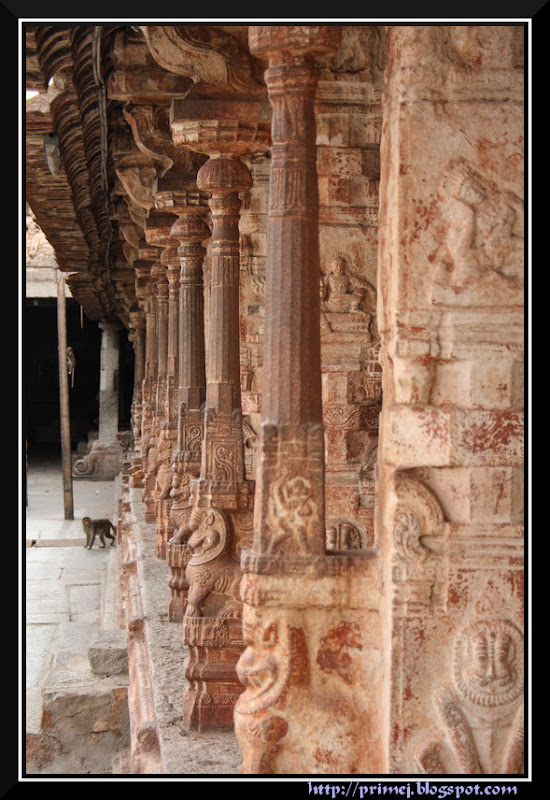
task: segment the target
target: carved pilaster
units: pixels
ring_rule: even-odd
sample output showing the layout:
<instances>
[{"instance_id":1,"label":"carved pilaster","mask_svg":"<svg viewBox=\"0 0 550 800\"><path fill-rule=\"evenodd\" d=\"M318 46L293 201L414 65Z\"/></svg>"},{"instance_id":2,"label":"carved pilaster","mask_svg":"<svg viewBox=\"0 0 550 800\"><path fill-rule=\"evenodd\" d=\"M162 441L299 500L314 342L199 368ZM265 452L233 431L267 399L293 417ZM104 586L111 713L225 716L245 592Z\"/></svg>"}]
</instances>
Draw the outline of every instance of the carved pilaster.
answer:
<instances>
[{"instance_id":1,"label":"carved pilaster","mask_svg":"<svg viewBox=\"0 0 550 800\"><path fill-rule=\"evenodd\" d=\"M342 545L354 546L349 524L330 521L331 555L325 554L324 445L321 393L319 216L314 103L319 75L317 58L337 51L340 30L325 26L254 26L248 30L252 52L270 59L265 77L272 110L272 152L269 205L262 413L253 548L242 556L243 627L247 646L236 668L245 688L235 707L235 727L243 755L242 772L263 774L340 773L382 772L382 744L378 730L379 716L374 700L380 687L380 627L373 610L378 592L372 569L372 550L349 550L354 556L342 554ZM357 600L347 607L344 599L350 590ZM356 732L364 725L364 739Z\"/></svg>"},{"instance_id":2,"label":"carved pilaster","mask_svg":"<svg viewBox=\"0 0 550 800\"><path fill-rule=\"evenodd\" d=\"M392 606L385 615L391 634L391 696L386 697L391 772L463 775L519 774L523 771L522 628L524 618L523 527L523 144L523 77L516 61L516 26L445 26L394 26L389 29L381 161L384 171L380 196L379 313L384 397L378 465L377 517L385 584L391 586ZM433 145L426 149L426 131ZM474 143L483 141L483 154Z\"/></svg>"}]
</instances>

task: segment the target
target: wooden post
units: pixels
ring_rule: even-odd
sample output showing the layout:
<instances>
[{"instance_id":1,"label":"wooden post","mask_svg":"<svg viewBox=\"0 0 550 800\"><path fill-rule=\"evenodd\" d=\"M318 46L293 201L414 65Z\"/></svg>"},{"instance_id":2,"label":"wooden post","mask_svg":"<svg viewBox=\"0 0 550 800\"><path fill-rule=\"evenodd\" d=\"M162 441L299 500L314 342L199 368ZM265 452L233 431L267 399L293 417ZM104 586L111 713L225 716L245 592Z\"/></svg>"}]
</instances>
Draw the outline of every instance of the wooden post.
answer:
<instances>
[{"instance_id":1,"label":"wooden post","mask_svg":"<svg viewBox=\"0 0 550 800\"><path fill-rule=\"evenodd\" d=\"M62 273L58 272L57 316L58 328L58 350L59 372L60 403L61 439L63 482L64 518L68 520L74 519L73 489L72 478L69 400L69 392L67 362L66 309L65 294L65 280Z\"/></svg>"}]
</instances>

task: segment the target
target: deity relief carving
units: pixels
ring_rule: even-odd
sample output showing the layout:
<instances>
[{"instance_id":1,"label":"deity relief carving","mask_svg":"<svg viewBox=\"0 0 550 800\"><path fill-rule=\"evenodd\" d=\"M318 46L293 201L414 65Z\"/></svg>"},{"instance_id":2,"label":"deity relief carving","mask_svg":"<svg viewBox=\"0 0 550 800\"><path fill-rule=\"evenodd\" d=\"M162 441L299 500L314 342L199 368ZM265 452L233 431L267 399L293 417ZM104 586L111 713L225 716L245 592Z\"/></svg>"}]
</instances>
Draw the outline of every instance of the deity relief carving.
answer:
<instances>
[{"instance_id":1,"label":"deity relief carving","mask_svg":"<svg viewBox=\"0 0 550 800\"><path fill-rule=\"evenodd\" d=\"M448 525L445 520L440 504L431 490L413 473L397 472L392 483L394 488L391 513L395 552L393 566L396 612L409 614L427 607L444 611L446 603Z\"/></svg>"},{"instance_id":2,"label":"deity relief carving","mask_svg":"<svg viewBox=\"0 0 550 800\"><path fill-rule=\"evenodd\" d=\"M359 25L361 26L343 26L341 46L331 62L331 70L338 73L357 73L367 69L370 80L374 80L375 75L383 72L385 64L385 39L383 26Z\"/></svg>"},{"instance_id":3,"label":"deity relief carving","mask_svg":"<svg viewBox=\"0 0 550 800\"><path fill-rule=\"evenodd\" d=\"M463 158L451 162L441 183L440 194L449 223L447 238L448 261L444 265L448 271L448 279L454 287L488 276L494 275L513 284L522 285L524 240L524 202L510 191L501 191L495 183L481 175Z\"/></svg>"},{"instance_id":4,"label":"deity relief carving","mask_svg":"<svg viewBox=\"0 0 550 800\"><path fill-rule=\"evenodd\" d=\"M217 612L218 617L239 617L241 608L239 589L241 575L238 561L233 558L231 551L231 534L226 516L217 509L195 507L191 512L188 522L181 525L176 534L169 540L169 544L187 544L191 551L185 574L189 587L185 616L203 617L205 604L210 595L222 595L222 606Z\"/></svg>"},{"instance_id":5,"label":"deity relief carving","mask_svg":"<svg viewBox=\"0 0 550 800\"><path fill-rule=\"evenodd\" d=\"M338 313L355 312L359 311L365 313L376 310L376 290L367 280L358 275L350 269L347 256L341 253L336 253L330 263L330 270L328 274L323 276L321 294L324 310Z\"/></svg>"},{"instance_id":6,"label":"deity relief carving","mask_svg":"<svg viewBox=\"0 0 550 800\"><path fill-rule=\"evenodd\" d=\"M287 554L294 553L307 554L309 551L309 540L312 532L311 528L317 517L317 506L313 498L313 487L309 480L299 476L291 478L285 477L273 483L269 504L267 519L267 526L271 533L267 549L267 553L276 553L282 550Z\"/></svg>"},{"instance_id":7,"label":"deity relief carving","mask_svg":"<svg viewBox=\"0 0 550 800\"><path fill-rule=\"evenodd\" d=\"M519 774L523 770L524 718L522 701L523 691L523 635L513 623L506 619L475 619L458 631L455 639L453 657L453 682L434 692L434 703L455 763L451 763L444 742L434 741L419 748L416 757L423 770L432 774Z\"/></svg>"}]
</instances>

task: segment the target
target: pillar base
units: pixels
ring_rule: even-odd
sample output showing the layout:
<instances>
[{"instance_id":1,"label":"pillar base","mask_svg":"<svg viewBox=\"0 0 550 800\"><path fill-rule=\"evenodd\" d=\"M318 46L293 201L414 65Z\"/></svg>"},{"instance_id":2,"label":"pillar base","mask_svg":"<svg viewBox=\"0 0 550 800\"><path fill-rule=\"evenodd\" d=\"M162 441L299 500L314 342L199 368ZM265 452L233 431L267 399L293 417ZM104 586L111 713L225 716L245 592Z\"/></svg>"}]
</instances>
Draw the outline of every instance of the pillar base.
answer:
<instances>
[{"instance_id":1,"label":"pillar base","mask_svg":"<svg viewBox=\"0 0 550 800\"><path fill-rule=\"evenodd\" d=\"M227 730L233 728L233 713L235 705L244 688L237 677L236 664L245 647L243 639L241 622L240 618L223 618L187 617L184 623L184 637L189 646L189 655L186 661L185 672L189 685L184 693L183 702L183 723L188 730Z\"/></svg>"},{"instance_id":2,"label":"pillar base","mask_svg":"<svg viewBox=\"0 0 550 800\"><path fill-rule=\"evenodd\" d=\"M75 461L72 468L72 476L75 478L85 478L89 480L113 480L120 472L122 468L125 453L120 443L105 444L99 441L95 441L91 445L87 453L83 456Z\"/></svg>"},{"instance_id":3,"label":"pillar base","mask_svg":"<svg viewBox=\"0 0 550 800\"><path fill-rule=\"evenodd\" d=\"M186 567L192 552L188 546L183 544L172 544L168 542L166 546L166 560L170 570L170 574L167 582L170 589L170 593L168 611L168 618L170 622L176 622L180 623L183 621L185 609L187 601L187 593L189 586L185 574Z\"/></svg>"}]
</instances>

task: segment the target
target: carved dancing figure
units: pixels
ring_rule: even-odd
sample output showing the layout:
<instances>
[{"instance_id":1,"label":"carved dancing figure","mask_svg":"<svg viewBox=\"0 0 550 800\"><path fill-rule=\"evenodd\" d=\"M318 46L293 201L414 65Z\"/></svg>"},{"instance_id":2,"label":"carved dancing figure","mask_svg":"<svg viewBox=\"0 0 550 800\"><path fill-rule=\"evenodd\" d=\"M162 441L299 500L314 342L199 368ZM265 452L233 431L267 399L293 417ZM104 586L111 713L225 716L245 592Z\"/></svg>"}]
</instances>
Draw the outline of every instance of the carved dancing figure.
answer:
<instances>
[{"instance_id":1,"label":"carved dancing figure","mask_svg":"<svg viewBox=\"0 0 550 800\"><path fill-rule=\"evenodd\" d=\"M454 262L453 283L493 271L507 278L517 278L521 274L523 262L524 234L524 205L522 200L510 192L501 192L489 181L473 170L465 160L461 159L452 165L442 184L443 192L447 202L451 225L448 236L448 247Z\"/></svg>"}]
</instances>

